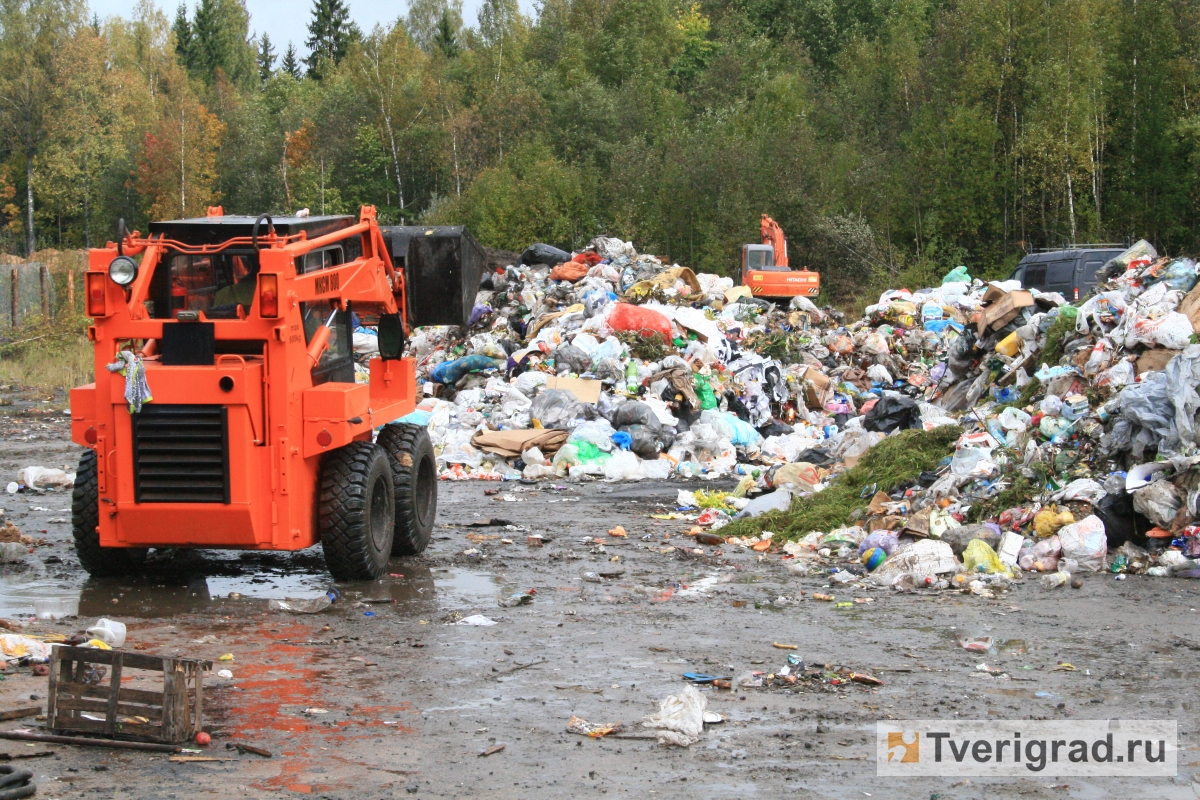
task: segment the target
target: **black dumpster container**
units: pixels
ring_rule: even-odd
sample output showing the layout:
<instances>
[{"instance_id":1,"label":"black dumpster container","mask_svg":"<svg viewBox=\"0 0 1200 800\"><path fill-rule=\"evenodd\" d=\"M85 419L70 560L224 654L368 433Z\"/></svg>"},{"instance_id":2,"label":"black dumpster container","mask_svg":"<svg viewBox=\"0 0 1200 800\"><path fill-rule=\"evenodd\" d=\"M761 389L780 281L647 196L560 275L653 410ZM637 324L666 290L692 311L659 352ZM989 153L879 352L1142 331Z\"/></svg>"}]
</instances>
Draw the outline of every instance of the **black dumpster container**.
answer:
<instances>
[{"instance_id":1,"label":"black dumpster container","mask_svg":"<svg viewBox=\"0 0 1200 800\"><path fill-rule=\"evenodd\" d=\"M407 288L409 322L416 326L439 325L467 325L479 287L486 258L483 249L463 226L389 226L381 228L391 248L394 267L404 270Z\"/></svg>"}]
</instances>

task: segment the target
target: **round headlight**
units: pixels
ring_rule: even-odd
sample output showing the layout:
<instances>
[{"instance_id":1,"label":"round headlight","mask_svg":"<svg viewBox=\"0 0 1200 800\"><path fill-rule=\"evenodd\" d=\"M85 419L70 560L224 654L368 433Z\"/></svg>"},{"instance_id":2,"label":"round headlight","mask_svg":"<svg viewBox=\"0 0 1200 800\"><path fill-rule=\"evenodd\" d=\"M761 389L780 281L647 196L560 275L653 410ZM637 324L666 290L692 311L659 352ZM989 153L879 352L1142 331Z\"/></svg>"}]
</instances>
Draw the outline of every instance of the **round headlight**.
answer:
<instances>
[{"instance_id":1,"label":"round headlight","mask_svg":"<svg viewBox=\"0 0 1200 800\"><path fill-rule=\"evenodd\" d=\"M119 256L110 263L109 271L109 275L112 280L120 286L126 286L132 283L136 277L138 272L138 267L136 262L131 258L127 256Z\"/></svg>"}]
</instances>

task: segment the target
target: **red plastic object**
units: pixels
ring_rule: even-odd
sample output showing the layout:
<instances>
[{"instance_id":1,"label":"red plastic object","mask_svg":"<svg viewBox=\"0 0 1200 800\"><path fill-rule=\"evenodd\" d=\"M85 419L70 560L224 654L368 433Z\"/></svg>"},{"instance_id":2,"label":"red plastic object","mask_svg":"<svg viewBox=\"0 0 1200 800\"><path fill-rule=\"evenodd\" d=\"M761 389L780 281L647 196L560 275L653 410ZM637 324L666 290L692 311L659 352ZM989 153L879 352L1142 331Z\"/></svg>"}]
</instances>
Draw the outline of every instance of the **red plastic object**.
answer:
<instances>
[{"instance_id":1,"label":"red plastic object","mask_svg":"<svg viewBox=\"0 0 1200 800\"><path fill-rule=\"evenodd\" d=\"M622 331L635 332L644 337L657 333L667 340L671 339L671 323L664 315L654 310L626 303L616 303L607 320L609 327L616 331Z\"/></svg>"}]
</instances>

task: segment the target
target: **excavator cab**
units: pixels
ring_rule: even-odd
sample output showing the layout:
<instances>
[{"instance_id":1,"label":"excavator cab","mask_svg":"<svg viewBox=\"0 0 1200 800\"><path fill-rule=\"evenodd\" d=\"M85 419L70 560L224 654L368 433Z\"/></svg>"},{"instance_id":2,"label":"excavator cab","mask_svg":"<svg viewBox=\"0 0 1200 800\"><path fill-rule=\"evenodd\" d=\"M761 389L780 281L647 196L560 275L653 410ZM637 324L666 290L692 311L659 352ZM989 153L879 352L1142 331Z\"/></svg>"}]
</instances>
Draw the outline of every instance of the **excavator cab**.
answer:
<instances>
[{"instance_id":1,"label":"excavator cab","mask_svg":"<svg viewBox=\"0 0 1200 800\"><path fill-rule=\"evenodd\" d=\"M748 287L755 297L786 299L797 296L816 297L820 290L820 274L806 269L792 270L789 264L786 240L778 224L764 213L760 229L762 244L746 244L742 246L741 284Z\"/></svg>"},{"instance_id":2,"label":"excavator cab","mask_svg":"<svg viewBox=\"0 0 1200 800\"><path fill-rule=\"evenodd\" d=\"M750 272L763 270L788 271L788 267L779 267L775 265L773 245L767 245L745 244L742 249L742 259L741 280L745 284Z\"/></svg>"}]
</instances>

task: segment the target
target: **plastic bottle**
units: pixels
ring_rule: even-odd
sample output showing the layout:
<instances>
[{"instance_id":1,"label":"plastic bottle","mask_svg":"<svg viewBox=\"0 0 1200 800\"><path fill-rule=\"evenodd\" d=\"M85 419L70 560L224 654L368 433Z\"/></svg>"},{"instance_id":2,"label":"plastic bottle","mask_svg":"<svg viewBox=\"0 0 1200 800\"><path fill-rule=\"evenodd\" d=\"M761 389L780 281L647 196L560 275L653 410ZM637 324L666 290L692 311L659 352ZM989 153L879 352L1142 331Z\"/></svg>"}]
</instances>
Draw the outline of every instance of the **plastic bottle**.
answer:
<instances>
[{"instance_id":1,"label":"plastic bottle","mask_svg":"<svg viewBox=\"0 0 1200 800\"><path fill-rule=\"evenodd\" d=\"M0 563L7 563L21 561L25 559L30 553L30 548L26 545L16 542L4 542L0 544Z\"/></svg>"},{"instance_id":2,"label":"plastic bottle","mask_svg":"<svg viewBox=\"0 0 1200 800\"><path fill-rule=\"evenodd\" d=\"M635 360L631 359L626 368L627 391L634 394L638 388L638 382L637 378L638 374L637 366Z\"/></svg>"},{"instance_id":3,"label":"plastic bottle","mask_svg":"<svg viewBox=\"0 0 1200 800\"><path fill-rule=\"evenodd\" d=\"M1009 444L1007 433L1001 424L998 419L994 418L987 421L987 428L990 434L1003 446L1008 446Z\"/></svg>"},{"instance_id":4,"label":"plastic bottle","mask_svg":"<svg viewBox=\"0 0 1200 800\"><path fill-rule=\"evenodd\" d=\"M1042 577L1041 584L1045 590L1050 590L1061 587L1069 583L1071 577L1069 572L1063 571L1050 573Z\"/></svg>"},{"instance_id":5,"label":"plastic bottle","mask_svg":"<svg viewBox=\"0 0 1200 800\"><path fill-rule=\"evenodd\" d=\"M1105 351L1107 346L1107 341L1101 338L1093 348L1092 352L1084 367L1084 374L1088 377L1092 377L1102 371L1106 365Z\"/></svg>"}]
</instances>

